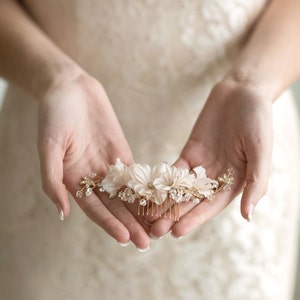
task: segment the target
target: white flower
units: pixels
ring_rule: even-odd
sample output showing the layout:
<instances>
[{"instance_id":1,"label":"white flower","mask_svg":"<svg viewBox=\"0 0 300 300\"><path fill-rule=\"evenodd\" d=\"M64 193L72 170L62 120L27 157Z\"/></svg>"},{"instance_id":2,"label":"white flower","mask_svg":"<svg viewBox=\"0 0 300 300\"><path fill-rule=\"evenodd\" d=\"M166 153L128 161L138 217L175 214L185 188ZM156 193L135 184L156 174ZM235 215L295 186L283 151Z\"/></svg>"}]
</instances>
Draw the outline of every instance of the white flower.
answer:
<instances>
[{"instance_id":1,"label":"white flower","mask_svg":"<svg viewBox=\"0 0 300 300\"><path fill-rule=\"evenodd\" d=\"M102 185L104 189L109 195L110 197L114 197L119 189L123 186L127 184L127 183L130 179L129 170L127 166L123 164L119 158L116 161L115 165L111 165L105 177L102 181Z\"/></svg>"},{"instance_id":2,"label":"white flower","mask_svg":"<svg viewBox=\"0 0 300 300\"><path fill-rule=\"evenodd\" d=\"M193 170L194 174L195 172L195 177L199 179L200 178L206 178L206 172L205 168L201 167L203 166L197 166L199 167L195 167Z\"/></svg>"},{"instance_id":3,"label":"white flower","mask_svg":"<svg viewBox=\"0 0 300 300\"><path fill-rule=\"evenodd\" d=\"M195 174L195 181L193 187L196 188L199 192L200 193L204 195L204 197L209 197L212 193L213 189L218 188L218 181L206 177L206 172L205 168L199 166L193 169L193 170Z\"/></svg>"},{"instance_id":4,"label":"white flower","mask_svg":"<svg viewBox=\"0 0 300 300\"><path fill-rule=\"evenodd\" d=\"M134 190L137 193L148 198L152 198L152 201L158 205L162 204L166 200L167 192L163 190L159 190L155 187L154 182L163 175L167 168L167 164L162 163L152 168L149 165L145 164L135 164L129 168L129 173L132 179L128 182L127 186Z\"/></svg>"},{"instance_id":5,"label":"white flower","mask_svg":"<svg viewBox=\"0 0 300 300\"><path fill-rule=\"evenodd\" d=\"M168 165L168 167L162 176L154 181L154 186L159 190L164 190L168 191L172 188L179 187L184 187L188 188L192 187L193 183L195 179L194 175L190 174L188 170L189 169L178 168L174 166L170 167Z\"/></svg>"}]
</instances>

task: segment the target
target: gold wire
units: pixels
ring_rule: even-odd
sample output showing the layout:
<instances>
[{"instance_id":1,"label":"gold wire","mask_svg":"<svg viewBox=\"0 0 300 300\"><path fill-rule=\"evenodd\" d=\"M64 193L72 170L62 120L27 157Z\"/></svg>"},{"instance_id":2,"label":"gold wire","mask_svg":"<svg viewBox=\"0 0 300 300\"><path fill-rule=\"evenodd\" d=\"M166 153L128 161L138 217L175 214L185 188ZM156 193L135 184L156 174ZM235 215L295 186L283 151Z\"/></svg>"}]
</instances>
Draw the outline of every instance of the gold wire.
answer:
<instances>
[{"instance_id":1,"label":"gold wire","mask_svg":"<svg viewBox=\"0 0 300 300\"><path fill-rule=\"evenodd\" d=\"M151 201L147 199L146 206L141 207L140 202L138 205L138 215L142 214L144 217L145 213L149 216L150 212L153 217L155 215L161 217L162 215L166 218L172 219L172 216L177 223L180 217L180 212L179 203L174 202L173 206L171 197L167 197L167 199L162 205L158 205ZM224 177L219 177L219 181L221 184L216 188L211 190L211 195L214 195L221 191L226 189L228 187L230 188L233 183L233 177L231 176L233 173L231 169L228 169L227 173L222 176ZM81 193L85 193L87 189L94 190L97 186L97 184L102 182L103 178L97 175L94 177L86 176L82 178L82 182L79 183L82 187L80 190ZM206 198L196 190L192 189L184 189L187 190L195 197L196 197L202 200Z\"/></svg>"}]
</instances>

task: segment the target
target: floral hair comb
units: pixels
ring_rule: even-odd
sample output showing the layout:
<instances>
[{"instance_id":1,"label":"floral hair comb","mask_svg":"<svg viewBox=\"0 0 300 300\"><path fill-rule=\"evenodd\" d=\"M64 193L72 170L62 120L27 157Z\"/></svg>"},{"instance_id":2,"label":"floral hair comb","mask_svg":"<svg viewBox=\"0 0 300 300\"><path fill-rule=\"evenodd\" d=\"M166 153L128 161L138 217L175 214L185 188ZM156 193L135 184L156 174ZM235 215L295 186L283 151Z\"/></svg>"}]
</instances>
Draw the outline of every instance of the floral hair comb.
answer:
<instances>
[{"instance_id":1,"label":"floral hair comb","mask_svg":"<svg viewBox=\"0 0 300 300\"><path fill-rule=\"evenodd\" d=\"M138 215L161 215L162 210L165 217L174 217L175 221L179 221L179 203L192 201L197 206L203 199L212 200L217 192L222 191L230 190L233 183L233 170L228 168L227 173L217 179L211 179L206 176L206 170L201 166L197 166L190 171L187 169L171 166L165 163L160 163L152 168L147 164L134 164L129 167L122 163L118 158L115 165L111 165L104 179L92 172L89 176L83 177L80 183L81 187L76 193L76 197L81 198L90 196L95 188L102 192L107 192L110 199L118 198L125 202L138 204Z\"/></svg>"}]
</instances>

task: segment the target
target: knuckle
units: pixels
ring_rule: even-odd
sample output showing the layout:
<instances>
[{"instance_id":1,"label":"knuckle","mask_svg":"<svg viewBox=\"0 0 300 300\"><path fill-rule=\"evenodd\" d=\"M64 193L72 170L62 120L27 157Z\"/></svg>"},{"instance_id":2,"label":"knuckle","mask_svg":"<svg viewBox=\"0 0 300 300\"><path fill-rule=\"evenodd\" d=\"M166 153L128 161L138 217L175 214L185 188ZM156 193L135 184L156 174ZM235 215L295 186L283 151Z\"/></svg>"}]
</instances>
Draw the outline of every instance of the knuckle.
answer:
<instances>
[{"instance_id":1,"label":"knuckle","mask_svg":"<svg viewBox=\"0 0 300 300\"><path fill-rule=\"evenodd\" d=\"M266 195L268 191L268 183L257 179L255 180L247 180L247 186L250 186L251 188L255 193L258 197L262 197Z\"/></svg>"},{"instance_id":2,"label":"knuckle","mask_svg":"<svg viewBox=\"0 0 300 300\"><path fill-rule=\"evenodd\" d=\"M53 196L58 186L58 181L51 178L45 178L43 179L42 180L42 188L45 193L49 196Z\"/></svg>"},{"instance_id":3,"label":"knuckle","mask_svg":"<svg viewBox=\"0 0 300 300\"><path fill-rule=\"evenodd\" d=\"M128 229L132 236L133 235L134 235L138 233L140 228L138 227L140 227L137 222L132 219L131 220L124 222L124 226Z\"/></svg>"},{"instance_id":4,"label":"knuckle","mask_svg":"<svg viewBox=\"0 0 300 300\"><path fill-rule=\"evenodd\" d=\"M53 191L52 193L53 189L53 188L52 184L46 181L43 181L42 184L42 189L44 192L44 193L50 197L52 197Z\"/></svg>"},{"instance_id":5,"label":"knuckle","mask_svg":"<svg viewBox=\"0 0 300 300\"><path fill-rule=\"evenodd\" d=\"M85 199L87 200L85 201L80 202L81 209L87 214L87 216L91 218L91 217L98 208L100 204L99 201Z\"/></svg>"},{"instance_id":6,"label":"knuckle","mask_svg":"<svg viewBox=\"0 0 300 300\"><path fill-rule=\"evenodd\" d=\"M101 218L99 218L97 223L103 228L112 228L110 229L114 232L116 228L115 224L115 220L113 216L104 216Z\"/></svg>"},{"instance_id":7,"label":"knuckle","mask_svg":"<svg viewBox=\"0 0 300 300\"><path fill-rule=\"evenodd\" d=\"M267 194L268 190L268 184L263 184L261 188L261 195L264 196Z\"/></svg>"}]
</instances>

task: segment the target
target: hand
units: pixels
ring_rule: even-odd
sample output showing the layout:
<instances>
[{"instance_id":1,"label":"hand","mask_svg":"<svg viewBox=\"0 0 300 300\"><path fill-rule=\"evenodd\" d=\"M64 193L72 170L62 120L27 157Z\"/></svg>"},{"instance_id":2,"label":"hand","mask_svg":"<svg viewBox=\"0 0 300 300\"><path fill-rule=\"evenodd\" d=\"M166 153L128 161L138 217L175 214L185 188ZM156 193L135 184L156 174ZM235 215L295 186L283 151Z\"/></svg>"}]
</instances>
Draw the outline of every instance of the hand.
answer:
<instances>
[{"instance_id":1,"label":"hand","mask_svg":"<svg viewBox=\"0 0 300 300\"><path fill-rule=\"evenodd\" d=\"M198 226L206 222L219 213L242 191L241 208L242 216L250 222L254 208L267 189L272 143L272 101L263 97L255 88L246 87L232 81L219 83L212 91L203 110L200 114L189 138L180 156L175 165L185 168L191 169L196 166L201 165L206 168L208 177L215 178L224 174L228 168L234 168L234 184L230 192L220 192L212 202L205 200L196 206L191 203L184 203L180 205L180 220L177 224L172 220L161 218L151 226L151 235L158 237L163 235L172 230L172 234L177 237L185 235Z\"/></svg>"},{"instance_id":2,"label":"hand","mask_svg":"<svg viewBox=\"0 0 300 300\"><path fill-rule=\"evenodd\" d=\"M120 243L125 243L131 240L140 250L148 247L150 240L147 233L148 227L141 218L136 215L137 208L130 206L126 207L122 201L116 201L109 199L105 193L95 192L91 196L78 199L75 195L82 177L88 175L93 171L102 176L106 174L109 165L114 164L118 157L126 164L133 164L132 155L121 128L104 90L97 80L85 74L81 74L74 79L53 85L42 98L39 105L39 130L38 134L43 188L46 193L58 207L59 212L63 212L66 217L69 213L70 209L67 189L71 193L86 215Z\"/></svg>"}]
</instances>

